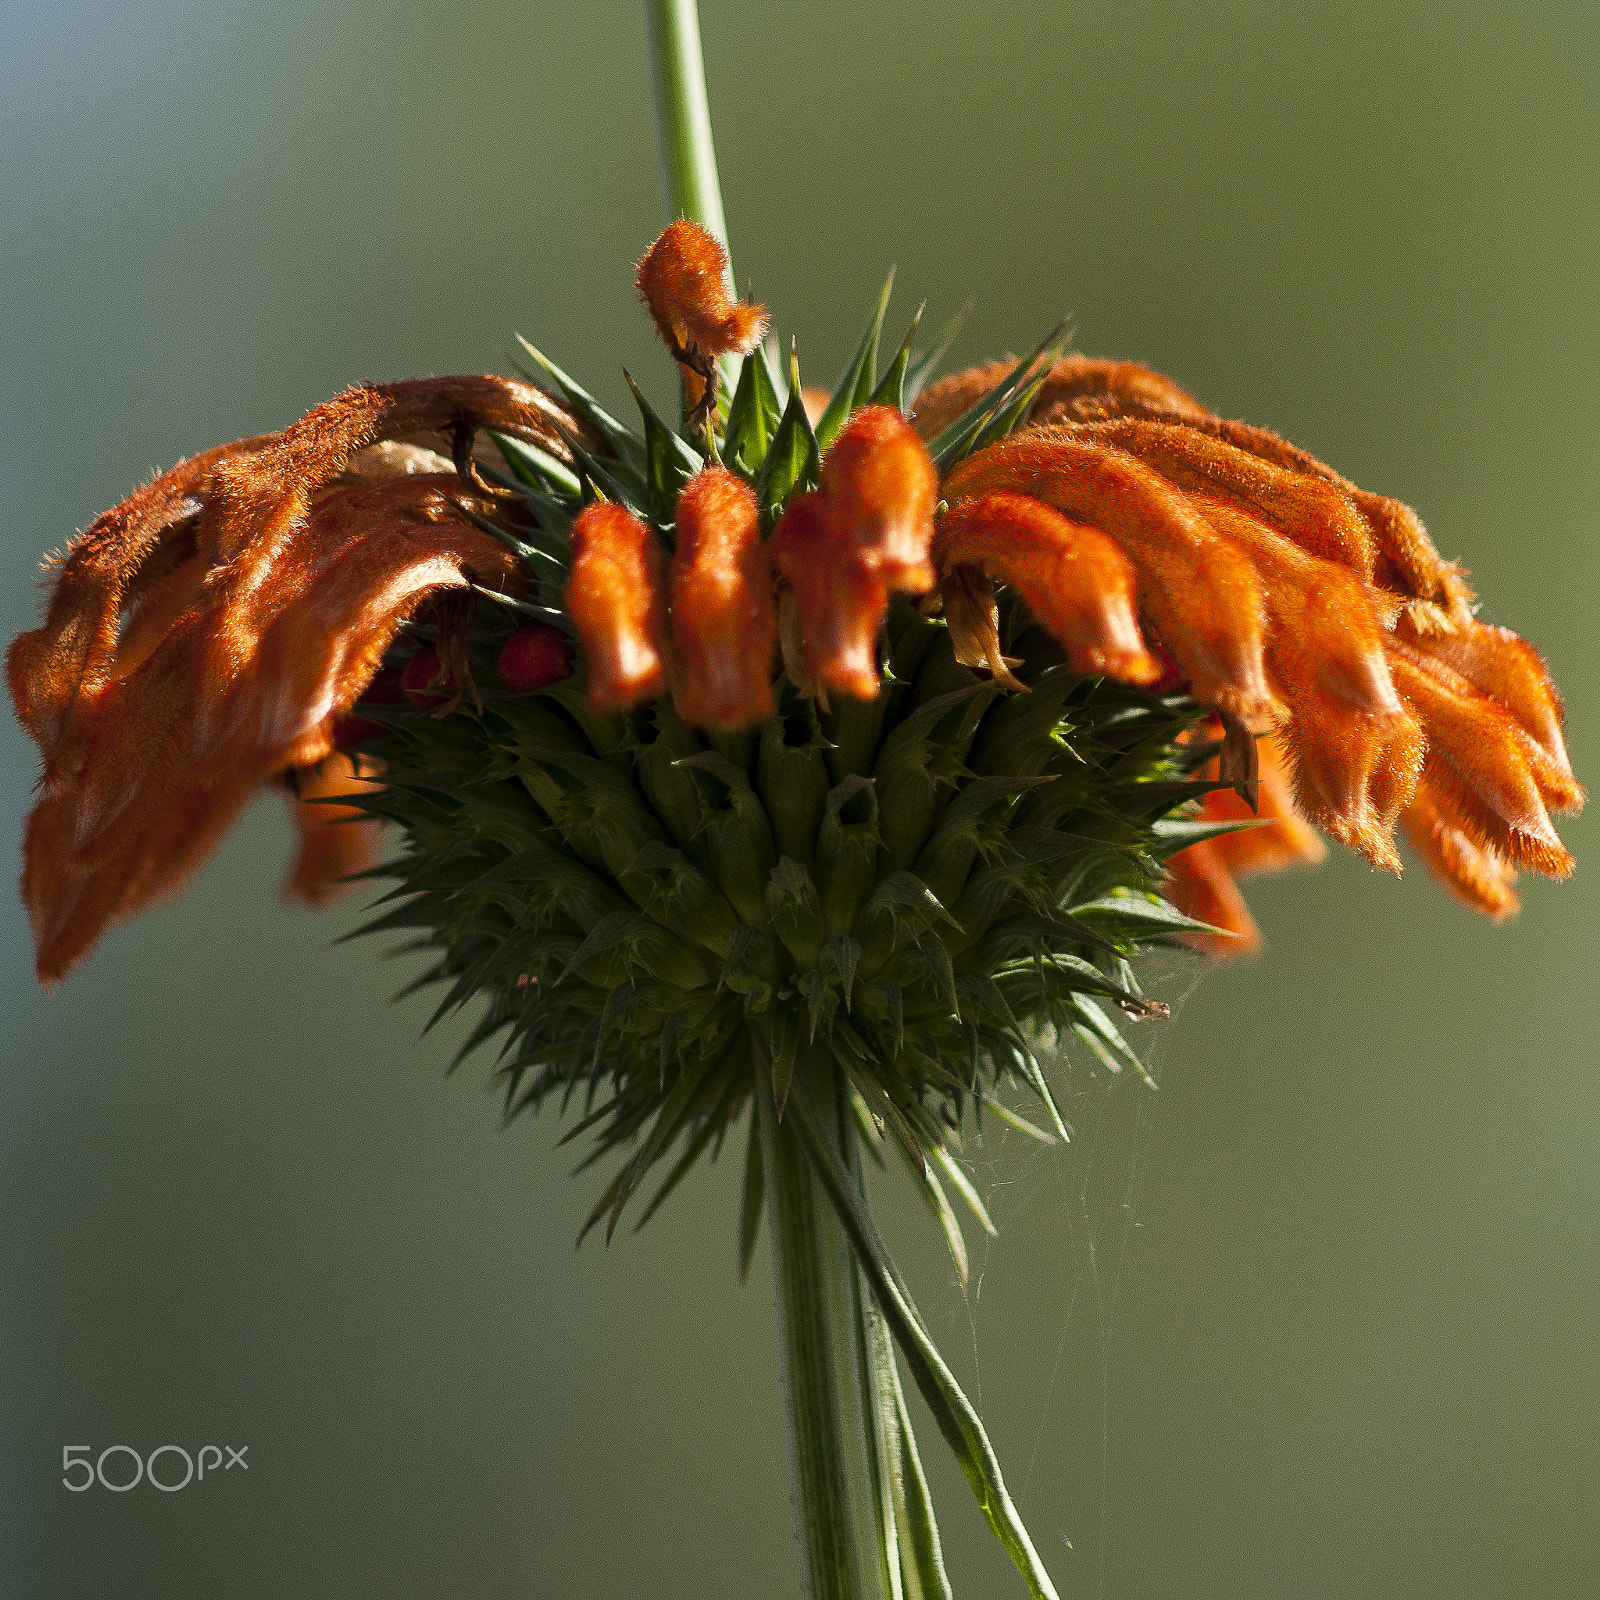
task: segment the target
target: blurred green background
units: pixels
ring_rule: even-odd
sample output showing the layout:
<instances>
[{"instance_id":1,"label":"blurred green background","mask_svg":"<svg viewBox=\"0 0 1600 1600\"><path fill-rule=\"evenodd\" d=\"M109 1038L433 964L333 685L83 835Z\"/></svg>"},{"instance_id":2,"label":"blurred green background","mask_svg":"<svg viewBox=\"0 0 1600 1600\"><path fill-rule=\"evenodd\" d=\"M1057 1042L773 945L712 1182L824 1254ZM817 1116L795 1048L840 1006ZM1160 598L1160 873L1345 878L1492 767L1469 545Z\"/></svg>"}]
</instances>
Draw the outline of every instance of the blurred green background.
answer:
<instances>
[{"instance_id":1,"label":"blurred green background","mask_svg":"<svg viewBox=\"0 0 1600 1600\"><path fill-rule=\"evenodd\" d=\"M89 968L47 998L34 991L21 912L1 901L0 1589L20 1597L792 1596L797 1593L764 1255L741 1291L733 1273L736 1159L692 1181L642 1236L572 1251L594 1177L570 1181L553 1120L499 1133L481 1062L443 1080L454 1034L417 1038L429 1002L386 1003L407 972L368 944L330 945L357 916L291 914L275 898L288 830L264 801L181 902L109 937ZM1417 872L1396 883L1347 858L1251 890L1270 942L1263 957L1206 975L1155 1044L1164 1087L1086 1096L1073 1150L1034 1156L993 1140L974 1154L1003 1229L966 1296L897 1188L879 1200L941 1339L978 1393L1012 1483L1066 1597L1587 1596L1600 1592L1600 1200L1595 828L1565 826L1585 870L1569 885L1531 884L1521 921L1496 929L1459 910ZM707 62L735 260L819 380L841 365L887 264L900 264L897 323L925 297L935 317L978 298L957 359L1028 345L1067 311L1087 352L1147 359L1227 414L1271 425L1365 485L1419 506L1442 548L1470 565L1491 616L1534 637L1564 685L1579 776L1596 774L1595 527L1600 441L1600 21L1592 4L1336 6L995 3L704 5ZM55 2L10 0L0 56L0 550L4 633L32 624L35 562L147 474L208 443L278 426L352 380L496 367L515 327L622 406L621 364L667 387L628 270L660 223L640 29L633 4ZM63 1490L61 1446L247 1444L249 1464L172 1495ZM958 1595L1020 1594L936 1436L925 1439ZM34 752L9 723L0 733L5 836L26 811Z\"/></svg>"}]
</instances>

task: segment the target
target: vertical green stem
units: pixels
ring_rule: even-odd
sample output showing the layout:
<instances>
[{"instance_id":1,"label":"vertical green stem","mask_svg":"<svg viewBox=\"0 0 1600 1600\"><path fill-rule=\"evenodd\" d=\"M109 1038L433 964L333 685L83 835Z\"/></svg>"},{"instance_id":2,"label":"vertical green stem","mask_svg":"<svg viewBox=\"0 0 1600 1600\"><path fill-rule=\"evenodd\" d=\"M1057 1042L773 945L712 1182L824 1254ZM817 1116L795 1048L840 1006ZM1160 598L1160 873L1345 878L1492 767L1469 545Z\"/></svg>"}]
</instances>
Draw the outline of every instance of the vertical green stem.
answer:
<instances>
[{"instance_id":1,"label":"vertical green stem","mask_svg":"<svg viewBox=\"0 0 1600 1600\"><path fill-rule=\"evenodd\" d=\"M779 1119L765 1063L757 1065L758 1105L792 1494L804 1592L809 1600L891 1600L898 1590L898 1564L892 1548L892 1519L886 1529L882 1491L879 1390L864 1303L865 1290L848 1240L793 1131ZM831 1060L796 1063L796 1074L806 1073L826 1138L836 1143L847 1168L855 1168L855 1133Z\"/></svg>"},{"instance_id":2,"label":"vertical green stem","mask_svg":"<svg viewBox=\"0 0 1600 1600\"><path fill-rule=\"evenodd\" d=\"M702 59L696 0L643 0L651 76L659 165L667 223L682 216L705 227L727 247L727 234L716 164ZM731 258L727 273L729 292L735 292Z\"/></svg>"}]
</instances>

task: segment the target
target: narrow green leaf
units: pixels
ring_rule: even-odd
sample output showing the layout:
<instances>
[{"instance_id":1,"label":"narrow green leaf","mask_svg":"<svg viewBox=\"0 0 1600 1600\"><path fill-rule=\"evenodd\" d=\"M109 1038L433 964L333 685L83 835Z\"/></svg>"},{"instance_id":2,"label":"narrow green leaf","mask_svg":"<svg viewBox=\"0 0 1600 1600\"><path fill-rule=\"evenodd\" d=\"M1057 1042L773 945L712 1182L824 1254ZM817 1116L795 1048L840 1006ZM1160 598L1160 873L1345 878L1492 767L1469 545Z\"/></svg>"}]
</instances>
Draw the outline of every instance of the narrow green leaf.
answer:
<instances>
[{"instance_id":1,"label":"narrow green leaf","mask_svg":"<svg viewBox=\"0 0 1600 1600\"><path fill-rule=\"evenodd\" d=\"M1030 383L1040 381L1040 363L1049 353L1052 366L1056 347L1065 348L1067 327L1064 323L1058 325L1031 354L1019 362L990 390L943 430L929 445L929 450L942 474L976 447L976 442L994 420L1003 413ZM1048 372L1048 364L1042 370Z\"/></svg>"},{"instance_id":2,"label":"narrow green leaf","mask_svg":"<svg viewBox=\"0 0 1600 1600\"><path fill-rule=\"evenodd\" d=\"M645 479L650 503L647 508L652 519L659 523L672 521L678 495L684 484L705 466L704 458L661 419L625 368L623 375L641 412L645 431Z\"/></svg>"},{"instance_id":3,"label":"narrow green leaf","mask_svg":"<svg viewBox=\"0 0 1600 1600\"><path fill-rule=\"evenodd\" d=\"M941 1144L936 1144L929 1151L930 1158L960 1195L984 1231L991 1236L995 1236L997 1231L969 1178L949 1150Z\"/></svg>"},{"instance_id":4,"label":"narrow green leaf","mask_svg":"<svg viewBox=\"0 0 1600 1600\"><path fill-rule=\"evenodd\" d=\"M891 268L879 296L872 316L852 357L833 392L828 404L816 426L816 437L819 448L825 451L853 411L867 402L874 388L877 347L896 272Z\"/></svg>"},{"instance_id":5,"label":"narrow green leaf","mask_svg":"<svg viewBox=\"0 0 1600 1600\"><path fill-rule=\"evenodd\" d=\"M576 414L611 444L636 471L642 468L644 460L643 444L627 427L603 408L593 396L522 336L518 334L516 339L539 370L531 371L513 358L513 362L529 381L542 385L545 378L552 381Z\"/></svg>"},{"instance_id":6,"label":"narrow green leaf","mask_svg":"<svg viewBox=\"0 0 1600 1600\"><path fill-rule=\"evenodd\" d=\"M924 1165L919 1171L908 1159L907 1164L916 1180L918 1192L931 1211L944 1237L961 1286L965 1290L969 1280L969 1263L965 1243L958 1220L935 1173L929 1165Z\"/></svg>"},{"instance_id":7,"label":"narrow green leaf","mask_svg":"<svg viewBox=\"0 0 1600 1600\"><path fill-rule=\"evenodd\" d=\"M949 321L940 333L931 349L912 363L905 382L903 410L915 407L917 399L930 380L939 363L972 313L974 302L969 299Z\"/></svg>"},{"instance_id":8,"label":"narrow green leaf","mask_svg":"<svg viewBox=\"0 0 1600 1600\"><path fill-rule=\"evenodd\" d=\"M729 410L723 438L723 450L728 462L748 475L755 473L764 460L780 422L783 408L773 385L764 349L758 348L745 358Z\"/></svg>"},{"instance_id":9,"label":"narrow green leaf","mask_svg":"<svg viewBox=\"0 0 1600 1600\"><path fill-rule=\"evenodd\" d=\"M580 490L580 480L564 463L531 443L509 435L491 433L491 437L501 451L513 473L525 485L538 488L548 487L563 495L576 496Z\"/></svg>"},{"instance_id":10,"label":"narrow green leaf","mask_svg":"<svg viewBox=\"0 0 1600 1600\"><path fill-rule=\"evenodd\" d=\"M797 354L792 347L790 357L790 394L772 443L758 475L756 490L764 521L772 521L793 492L812 490L817 485L820 462L819 446L802 401Z\"/></svg>"},{"instance_id":11,"label":"narrow green leaf","mask_svg":"<svg viewBox=\"0 0 1600 1600\"><path fill-rule=\"evenodd\" d=\"M916 333L926 304L919 307L889 369L869 398L869 404L890 406L905 413L909 403L906 392L906 381L912 341Z\"/></svg>"},{"instance_id":12,"label":"narrow green leaf","mask_svg":"<svg viewBox=\"0 0 1600 1600\"><path fill-rule=\"evenodd\" d=\"M1004 1484L1003 1474L979 1417L941 1357L871 1217L864 1200L821 1132L803 1087L791 1097L790 1114L803 1147L831 1201L884 1316L911 1369L914 1378L971 1487L984 1515L1037 1600L1060 1600L1056 1590L1039 1557Z\"/></svg>"}]
</instances>

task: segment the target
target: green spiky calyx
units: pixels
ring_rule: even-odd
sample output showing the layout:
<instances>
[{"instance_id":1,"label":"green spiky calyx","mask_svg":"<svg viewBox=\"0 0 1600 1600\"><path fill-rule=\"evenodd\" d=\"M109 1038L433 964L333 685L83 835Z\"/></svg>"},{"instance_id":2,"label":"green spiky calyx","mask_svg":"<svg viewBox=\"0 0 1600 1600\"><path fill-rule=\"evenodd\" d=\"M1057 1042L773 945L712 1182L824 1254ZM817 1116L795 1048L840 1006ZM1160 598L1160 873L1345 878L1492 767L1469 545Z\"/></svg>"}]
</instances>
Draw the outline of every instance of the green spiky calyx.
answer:
<instances>
[{"instance_id":1,"label":"green spiky calyx","mask_svg":"<svg viewBox=\"0 0 1600 1600\"><path fill-rule=\"evenodd\" d=\"M653 1166L676 1159L642 1215L647 1218L705 1150L715 1151L752 1099L754 1072L768 1072L780 1114L802 1057L838 1062L862 1126L899 1142L965 1266L939 1173L970 1194L949 1153L968 1114L1015 1117L995 1096L1009 1078L1036 1094L1047 1129L1067 1134L1035 1052L1041 1040L1073 1039L1108 1069L1142 1071L1113 1014L1155 1015L1131 965L1142 946L1197 927L1158 896L1164 858L1200 835L1176 814L1207 788L1188 779L1202 753L1177 741L1199 714L1190 702L1072 673L1056 643L1002 590L1004 643L1030 693L1012 695L955 661L945 627L902 599L889 614L879 697L823 708L781 683L779 714L749 733L706 735L684 724L665 700L625 715L593 712L582 673L526 694L496 688L499 651L524 614L571 629L561 608L570 522L596 494L621 502L669 541L680 486L711 457L750 480L769 520L814 479L820 452L858 404L913 402L943 346L913 366L909 331L880 384L873 373L889 284L815 429L803 409L794 357L782 401L764 349L749 355L698 447L665 424L634 386L644 425L637 436L530 345L534 376L560 393L605 451L573 441L571 467L513 439L499 440L521 511L512 530L483 522L522 558L536 602L480 599L468 646L482 706L360 708L382 727L386 790L366 803L406 830L409 851L389 867L400 903L363 931L414 928L439 960L415 985L448 984L435 1020L481 994L489 1003L465 1050L499 1036L508 1116L555 1099L580 1104L594 1159L628 1151L589 1219L612 1229ZM932 444L942 467L1018 426L1058 343L1055 335ZM760 1163L752 1154L741 1235L744 1266L759 1218Z\"/></svg>"},{"instance_id":2,"label":"green spiky calyx","mask_svg":"<svg viewBox=\"0 0 1600 1600\"><path fill-rule=\"evenodd\" d=\"M484 705L437 718L425 710L362 707L385 724L386 791L368 803L406 829L410 850L392 866L400 902L369 930L416 928L439 961L418 983L448 983L440 1016L482 993L489 1005L466 1048L500 1035L508 1114L577 1097L597 1156L634 1147L593 1213L611 1228L653 1165L678 1153L645 1215L746 1109L757 1062L767 1063L781 1108L800 1052L824 1049L842 1064L864 1123L895 1135L934 1194L964 1115L998 1107L993 1091L1008 1076L1029 1085L1056 1131L1065 1132L1034 1051L1042 1035L1069 1034L1113 1070L1139 1067L1112 1014L1153 1015L1130 964L1143 944L1193 926L1157 897L1162 859L1196 835L1171 813L1202 789L1183 776L1195 757L1173 741L1195 716L1187 703L1072 674L1047 635L1009 611L1028 696L1006 695L954 661L945 629L903 603L891 615L887 687L874 703L844 702L828 714L788 692L780 713L754 734L705 737L683 724L664 701L632 714L597 716L587 708L581 675L527 695L494 689L494 661L511 625L486 602L471 645Z\"/></svg>"}]
</instances>

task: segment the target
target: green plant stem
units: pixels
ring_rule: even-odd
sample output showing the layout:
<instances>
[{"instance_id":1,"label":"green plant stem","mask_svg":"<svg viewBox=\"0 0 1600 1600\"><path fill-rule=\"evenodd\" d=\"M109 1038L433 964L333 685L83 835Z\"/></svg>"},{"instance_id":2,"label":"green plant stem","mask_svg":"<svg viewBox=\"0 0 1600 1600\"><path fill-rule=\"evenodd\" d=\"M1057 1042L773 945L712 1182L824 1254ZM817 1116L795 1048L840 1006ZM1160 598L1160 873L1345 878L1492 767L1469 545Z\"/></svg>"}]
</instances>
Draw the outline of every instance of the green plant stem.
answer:
<instances>
[{"instance_id":1,"label":"green plant stem","mask_svg":"<svg viewBox=\"0 0 1600 1600\"><path fill-rule=\"evenodd\" d=\"M864 1288L850 1244L791 1127L779 1119L764 1062L757 1067L760 1131L792 1495L804 1594L811 1600L900 1600L899 1565L894 1549L893 1516L883 1498L881 1393L872 1328L867 1319ZM847 1170L859 1171L854 1128L831 1061L797 1062L796 1073L807 1073L823 1134L838 1150Z\"/></svg>"},{"instance_id":2,"label":"green plant stem","mask_svg":"<svg viewBox=\"0 0 1600 1600\"><path fill-rule=\"evenodd\" d=\"M659 163L667 223L682 217L701 224L727 248L727 233L719 184L702 59L696 0L643 0ZM726 275L730 293L735 292L731 258Z\"/></svg>"}]
</instances>

